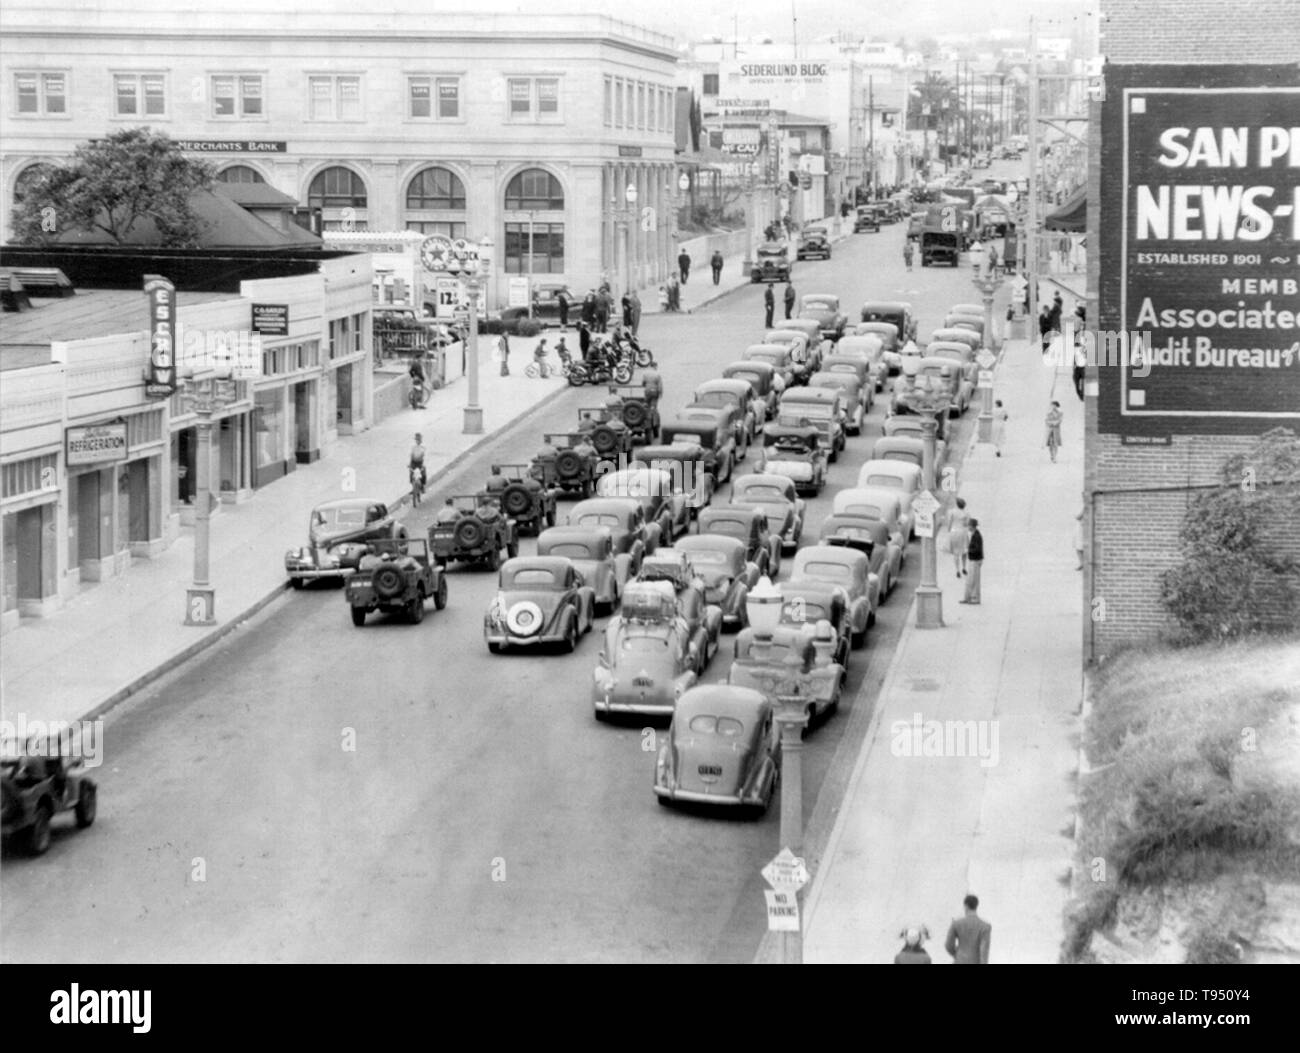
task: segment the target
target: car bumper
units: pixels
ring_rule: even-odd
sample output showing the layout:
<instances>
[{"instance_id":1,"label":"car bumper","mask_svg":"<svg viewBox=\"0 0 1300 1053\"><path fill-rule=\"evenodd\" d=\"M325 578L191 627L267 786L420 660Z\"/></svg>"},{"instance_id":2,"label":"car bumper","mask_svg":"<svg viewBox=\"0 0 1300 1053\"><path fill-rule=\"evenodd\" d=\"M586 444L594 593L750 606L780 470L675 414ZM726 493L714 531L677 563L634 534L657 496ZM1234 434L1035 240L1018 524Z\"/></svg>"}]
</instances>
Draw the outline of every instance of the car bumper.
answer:
<instances>
[{"instance_id":1,"label":"car bumper","mask_svg":"<svg viewBox=\"0 0 1300 1053\"><path fill-rule=\"evenodd\" d=\"M778 460L769 460L763 464L762 471L771 474L784 475L797 484L812 483L815 477L815 472L811 466L803 462L790 462Z\"/></svg>"},{"instance_id":2,"label":"car bumper","mask_svg":"<svg viewBox=\"0 0 1300 1053\"><path fill-rule=\"evenodd\" d=\"M286 565L286 573L290 580L311 580L323 578L340 578L351 575L355 568L347 567L321 568L304 566L296 567Z\"/></svg>"},{"instance_id":3,"label":"car bumper","mask_svg":"<svg viewBox=\"0 0 1300 1053\"><path fill-rule=\"evenodd\" d=\"M758 789L749 795L732 792L707 793L677 789L657 783L654 787L654 791L657 796L676 801L711 804L723 804L739 806L760 805L764 802Z\"/></svg>"},{"instance_id":4,"label":"car bumper","mask_svg":"<svg viewBox=\"0 0 1300 1053\"><path fill-rule=\"evenodd\" d=\"M593 707L596 712L614 714L632 714L656 716L672 716L675 706L675 699L658 697L637 698L621 695L606 696L602 694L593 697Z\"/></svg>"},{"instance_id":5,"label":"car bumper","mask_svg":"<svg viewBox=\"0 0 1300 1053\"><path fill-rule=\"evenodd\" d=\"M514 636L507 632L486 631L484 635L487 643L500 646L519 647L529 647L543 645L557 644L565 642L565 636L554 634L539 634L534 636L524 637Z\"/></svg>"}]
</instances>

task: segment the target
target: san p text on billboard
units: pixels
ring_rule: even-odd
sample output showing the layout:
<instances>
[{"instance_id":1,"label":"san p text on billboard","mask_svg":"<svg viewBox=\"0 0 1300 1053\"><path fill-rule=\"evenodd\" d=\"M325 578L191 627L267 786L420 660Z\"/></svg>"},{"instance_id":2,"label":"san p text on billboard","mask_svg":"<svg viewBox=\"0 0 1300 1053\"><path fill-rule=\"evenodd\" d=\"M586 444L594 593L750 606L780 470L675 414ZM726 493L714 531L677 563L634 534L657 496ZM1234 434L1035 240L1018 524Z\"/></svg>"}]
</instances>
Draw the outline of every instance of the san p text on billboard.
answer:
<instances>
[{"instance_id":1,"label":"san p text on billboard","mask_svg":"<svg viewBox=\"0 0 1300 1053\"><path fill-rule=\"evenodd\" d=\"M1221 67L1112 66L1107 69L1102 117L1100 321L1105 330L1142 334L1141 345L1131 349L1129 363L1099 368L1099 430L1119 434L1252 433L1278 425L1300 425L1300 72L1294 67Z\"/></svg>"}]
</instances>

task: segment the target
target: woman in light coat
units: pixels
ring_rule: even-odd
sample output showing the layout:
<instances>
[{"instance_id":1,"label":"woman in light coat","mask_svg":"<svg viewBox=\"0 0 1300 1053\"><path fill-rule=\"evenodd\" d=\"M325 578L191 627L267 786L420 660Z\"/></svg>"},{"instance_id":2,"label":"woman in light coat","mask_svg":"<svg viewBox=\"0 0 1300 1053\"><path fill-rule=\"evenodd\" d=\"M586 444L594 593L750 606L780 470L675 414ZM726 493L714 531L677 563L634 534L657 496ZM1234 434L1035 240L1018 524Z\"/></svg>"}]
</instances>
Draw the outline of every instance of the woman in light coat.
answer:
<instances>
[{"instance_id":1,"label":"woman in light coat","mask_svg":"<svg viewBox=\"0 0 1300 1053\"><path fill-rule=\"evenodd\" d=\"M947 516L948 548L953 557L957 577L961 578L968 569L967 554L969 539L969 516L966 510L966 502L961 498L957 498L954 505L950 508Z\"/></svg>"}]
</instances>

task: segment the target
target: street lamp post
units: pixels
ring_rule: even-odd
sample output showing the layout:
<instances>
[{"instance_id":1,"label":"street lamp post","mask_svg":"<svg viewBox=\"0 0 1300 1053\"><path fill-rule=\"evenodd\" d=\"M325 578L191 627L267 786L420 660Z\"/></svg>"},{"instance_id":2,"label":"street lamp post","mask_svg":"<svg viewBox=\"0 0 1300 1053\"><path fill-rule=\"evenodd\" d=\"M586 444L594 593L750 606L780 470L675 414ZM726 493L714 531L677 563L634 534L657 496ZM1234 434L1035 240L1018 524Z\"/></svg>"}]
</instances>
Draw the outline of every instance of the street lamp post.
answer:
<instances>
[{"instance_id":1,"label":"street lamp post","mask_svg":"<svg viewBox=\"0 0 1300 1053\"><path fill-rule=\"evenodd\" d=\"M198 435L195 528L193 582L187 593L185 625L210 626L216 624L215 609L215 591L210 582L210 543L212 506L216 499L212 484L212 433L215 413L237 400L236 384L231 378L231 364L227 360L205 375L197 375L187 379L181 394L183 403L196 414Z\"/></svg>"},{"instance_id":2,"label":"street lamp post","mask_svg":"<svg viewBox=\"0 0 1300 1053\"><path fill-rule=\"evenodd\" d=\"M809 681L802 657L792 651L783 662L781 669L757 674L765 683L766 692L777 701L776 721L780 729L781 761L780 845L798 857L802 848L802 768L803 734L808 722ZM747 595L746 610L758 654L765 651L780 620L783 598L781 591L765 575ZM802 964L802 916L799 931L783 933L783 964ZM818 631L833 632L828 622L823 627L819 622Z\"/></svg>"},{"instance_id":3,"label":"street lamp post","mask_svg":"<svg viewBox=\"0 0 1300 1053\"><path fill-rule=\"evenodd\" d=\"M984 329L986 346L992 351L996 351L999 343L993 330L993 299L1000 281L987 266L981 273L977 273L973 278L973 283L981 293L984 310ZM984 385L981 390L981 410L978 420L978 441L982 443L991 441L993 416L992 409L993 393L991 385Z\"/></svg>"},{"instance_id":4,"label":"street lamp post","mask_svg":"<svg viewBox=\"0 0 1300 1053\"><path fill-rule=\"evenodd\" d=\"M920 373L918 364L914 358L904 359L903 369L912 380L901 400L910 410L922 417L923 441L923 483L925 492L933 496L936 486L936 447L939 415L947 413L952 401L949 388L950 372L946 366L939 379ZM941 590L937 586L936 523L929 536L922 536L922 579L916 590L917 610L916 627L921 628L939 628L944 626Z\"/></svg>"},{"instance_id":5,"label":"street lamp post","mask_svg":"<svg viewBox=\"0 0 1300 1053\"><path fill-rule=\"evenodd\" d=\"M463 279L469 302L467 375L468 379L468 404L464 407L463 434L483 434L483 410L479 403L478 312L479 299L482 293L482 281L481 270L492 247L492 240L485 236L474 251L464 242L456 242L446 265L452 275Z\"/></svg>"},{"instance_id":6,"label":"street lamp post","mask_svg":"<svg viewBox=\"0 0 1300 1053\"><path fill-rule=\"evenodd\" d=\"M624 191L625 207L618 207L616 200L611 203L611 212L618 225L620 237L619 258L621 286L620 295L627 292L632 286L630 252L629 243L630 239L629 226L635 219L638 194L635 184L629 182Z\"/></svg>"}]
</instances>

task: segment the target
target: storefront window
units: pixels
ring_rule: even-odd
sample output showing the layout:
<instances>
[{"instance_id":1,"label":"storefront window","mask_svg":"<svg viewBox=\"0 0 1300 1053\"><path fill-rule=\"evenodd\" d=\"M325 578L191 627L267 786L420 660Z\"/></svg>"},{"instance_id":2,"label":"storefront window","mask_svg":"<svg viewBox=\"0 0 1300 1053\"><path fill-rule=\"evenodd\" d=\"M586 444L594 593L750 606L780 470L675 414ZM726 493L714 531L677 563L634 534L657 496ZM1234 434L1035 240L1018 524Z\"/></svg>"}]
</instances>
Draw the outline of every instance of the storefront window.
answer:
<instances>
[{"instance_id":1,"label":"storefront window","mask_svg":"<svg viewBox=\"0 0 1300 1053\"><path fill-rule=\"evenodd\" d=\"M255 439L258 470L285 460L285 438L284 401L282 388L255 393Z\"/></svg>"}]
</instances>

